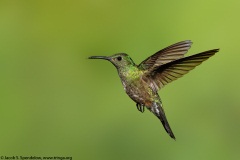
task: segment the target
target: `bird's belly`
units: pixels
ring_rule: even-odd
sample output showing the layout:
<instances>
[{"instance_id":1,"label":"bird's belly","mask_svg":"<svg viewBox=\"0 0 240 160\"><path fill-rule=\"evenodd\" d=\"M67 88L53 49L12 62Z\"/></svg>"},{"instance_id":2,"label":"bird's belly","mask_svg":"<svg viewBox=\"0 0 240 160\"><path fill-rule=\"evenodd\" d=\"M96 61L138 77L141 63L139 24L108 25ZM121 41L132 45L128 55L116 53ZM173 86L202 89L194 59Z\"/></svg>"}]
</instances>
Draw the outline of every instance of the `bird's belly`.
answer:
<instances>
[{"instance_id":1,"label":"bird's belly","mask_svg":"<svg viewBox=\"0 0 240 160\"><path fill-rule=\"evenodd\" d=\"M145 85L139 85L142 83L138 84L140 83L135 84L137 83L132 83L128 85L127 85L125 89L126 92L131 99L137 103L138 103L145 106L149 106L151 105L153 100L152 91L150 87Z\"/></svg>"}]
</instances>

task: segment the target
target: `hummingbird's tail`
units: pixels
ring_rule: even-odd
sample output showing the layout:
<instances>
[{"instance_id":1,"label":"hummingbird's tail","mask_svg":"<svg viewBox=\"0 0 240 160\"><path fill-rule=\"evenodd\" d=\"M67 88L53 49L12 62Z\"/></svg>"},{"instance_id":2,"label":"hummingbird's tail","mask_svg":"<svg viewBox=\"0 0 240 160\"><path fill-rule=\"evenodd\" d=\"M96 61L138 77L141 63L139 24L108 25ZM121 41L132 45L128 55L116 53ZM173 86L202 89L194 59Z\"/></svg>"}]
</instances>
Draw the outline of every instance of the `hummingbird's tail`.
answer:
<instances>
[{"instance_id":1,"label":"hummingbird's tail","mask_svg":"<svg viewBox=\"0 0 240 160\"><path fill-rule=\"evenodd\" d=\"M161 102L154 102L152 107L150 109L151 112L161 120L159 121L161 121L164 128L169 135L169 136L175 140L175 137L173 133L167 120L166 116L162 107L162 106Z\"/></svg>"}]
</instances>

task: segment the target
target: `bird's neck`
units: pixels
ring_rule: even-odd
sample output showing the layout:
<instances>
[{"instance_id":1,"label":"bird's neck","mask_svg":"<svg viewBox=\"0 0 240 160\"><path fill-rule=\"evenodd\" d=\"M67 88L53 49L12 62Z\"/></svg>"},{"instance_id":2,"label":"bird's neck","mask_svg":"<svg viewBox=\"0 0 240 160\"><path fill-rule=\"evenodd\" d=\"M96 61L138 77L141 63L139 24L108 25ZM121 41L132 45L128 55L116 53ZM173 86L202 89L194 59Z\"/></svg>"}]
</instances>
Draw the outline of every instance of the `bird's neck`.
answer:
<instances>
[{"instance_id":1,"label":"bird's neck","mask_svg":"<svg viewBox=\"0 0 240 160\"><path fill-rule=\"evenodd\" d=\"M119 68L118 71L120 77L122 81L129 82L133 81L134 80L138 79L142 76L143 72L141 70L140 71L136 65L128 65L130 66L126 66L122 68Z\"/></svg>"}]
</instances>

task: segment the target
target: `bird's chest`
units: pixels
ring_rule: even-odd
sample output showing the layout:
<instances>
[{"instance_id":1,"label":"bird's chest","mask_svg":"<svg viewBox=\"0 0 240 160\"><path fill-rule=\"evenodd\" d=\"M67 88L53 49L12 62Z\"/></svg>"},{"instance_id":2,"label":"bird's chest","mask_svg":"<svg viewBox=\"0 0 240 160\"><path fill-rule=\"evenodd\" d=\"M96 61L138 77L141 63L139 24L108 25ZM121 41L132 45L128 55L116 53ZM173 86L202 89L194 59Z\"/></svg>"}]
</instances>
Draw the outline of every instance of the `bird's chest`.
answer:
<instances>
[{"instance_id":1,"label":"bird's chest","mask_svg":"<svg viewBox=\"0 0 240 160\"><path fill-rule=\"evenodd\" d=\"M152 90L147 82L143 80L141 76L134 79L122 80L123 86L126 92L132 100L133 100L137 103L145 105L147 103L151 101L152 97Z\"/></svg>"}]
</instances>

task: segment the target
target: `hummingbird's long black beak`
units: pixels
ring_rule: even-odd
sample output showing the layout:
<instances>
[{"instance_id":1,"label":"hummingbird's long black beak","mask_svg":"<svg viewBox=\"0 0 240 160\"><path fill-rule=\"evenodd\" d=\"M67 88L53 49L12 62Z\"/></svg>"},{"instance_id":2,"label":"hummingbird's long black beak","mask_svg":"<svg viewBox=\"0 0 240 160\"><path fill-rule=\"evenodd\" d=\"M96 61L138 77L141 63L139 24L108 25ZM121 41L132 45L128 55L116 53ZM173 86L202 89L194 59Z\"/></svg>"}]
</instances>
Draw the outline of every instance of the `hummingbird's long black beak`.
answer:
<instances>
[{"instance_id":1,"label":"hummingbird's long black beak","mask_svg":"<svg viewBox=\"0 0 240 160\"><path fill-rule=\"evenodd\" d=\"M105 56L92 56L88 58L91 59L99 59L110 60L110 58Z\"/></svg>"}]
</instances>

